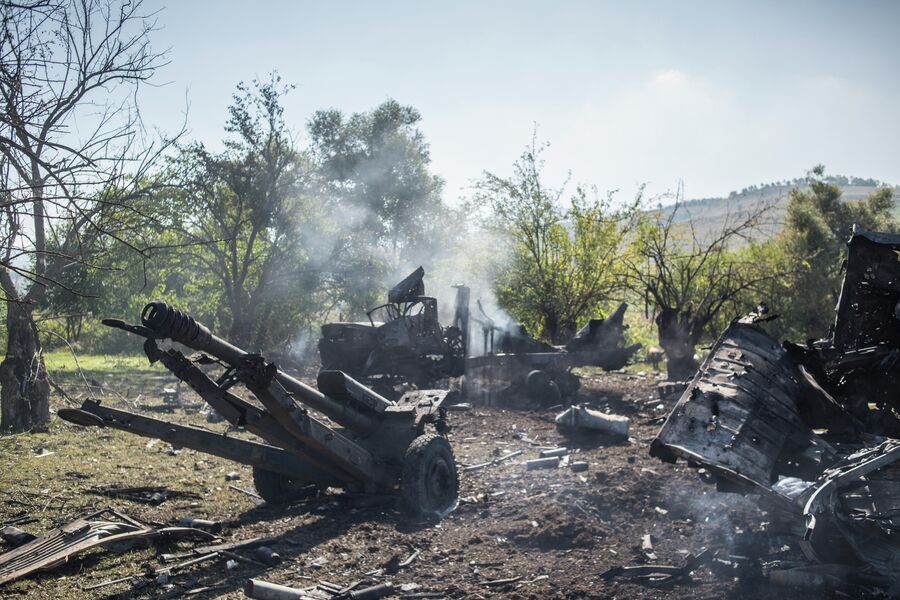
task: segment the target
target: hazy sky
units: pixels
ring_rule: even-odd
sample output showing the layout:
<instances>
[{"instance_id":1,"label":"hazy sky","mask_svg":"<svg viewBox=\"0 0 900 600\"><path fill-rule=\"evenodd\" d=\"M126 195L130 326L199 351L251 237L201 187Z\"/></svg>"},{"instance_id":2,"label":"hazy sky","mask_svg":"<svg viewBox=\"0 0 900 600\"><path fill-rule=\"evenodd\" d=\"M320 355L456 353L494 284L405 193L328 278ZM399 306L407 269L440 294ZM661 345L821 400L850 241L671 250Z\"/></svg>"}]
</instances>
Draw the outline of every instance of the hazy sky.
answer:
<instances>
[{"instance_id":1,"label":"hazy sky","mask_svg":"<svg viewBox=\"0 0 900 600\"><path fill-rule=\"evenodd\" d=\"M150 7L163 7L154 41L156 48L171 47L171 64L158 74L168 85L143 91L142 106L145 122L169 130L176 128L188 98L191 137L215 145L221 139L226 107L236 84L277 69L286 81L297 85L286 101L286 116L303 144L305 122L314 110L332 107L348 112L368 110L389 97L420 109L423 128L431 147L434 171L447 180L447 199L458 198L484 168L504 174L529 140L535 121L541 138L552 143L547 156L547 176L559 183L570 169L574 180L630 193L643 181L658 193L684 180L687 198L720 195L751 184L802 176L814 163L825 163L830 172L900 182L900 2L689 2L461 1L280 2L148 0Z\"/></svg>"}]
</instances>

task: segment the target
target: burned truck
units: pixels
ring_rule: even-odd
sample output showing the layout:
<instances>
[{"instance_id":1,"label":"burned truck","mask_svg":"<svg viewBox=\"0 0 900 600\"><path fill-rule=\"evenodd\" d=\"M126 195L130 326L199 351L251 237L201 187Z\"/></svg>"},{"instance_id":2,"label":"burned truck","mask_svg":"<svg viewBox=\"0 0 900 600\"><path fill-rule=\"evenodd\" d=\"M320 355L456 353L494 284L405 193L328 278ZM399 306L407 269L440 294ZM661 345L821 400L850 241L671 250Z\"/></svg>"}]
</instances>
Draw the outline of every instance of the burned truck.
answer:
<instances>
[{"instance_id":1,"label":"burned truck","mask_svg":"<svg viewBox=\"0 0 900 600\"><path fill-rule=\"evenodd\" d=\"M259 354L249 353L212 334L210 330L189 315L158 301L144 307L139 326L115 319L105 319L104 324L145 338L143 349L151 363L160 362L236 428L261 438L263 442L176 424L87 401L78 409L66 408L57 412L61 418L80 425L114 428L219 456L252 466L255 486L261 497L270 502L281 502L312 494L330 487L359 492L398 493L409 510L418 514L440 514L455 505L458 488L456 464L446 434L449 428L443 404L447 391L419 390L404 394L397 402L383 397L339 370L323 370L318 374L317 389L299 381ZM159 341L177 342L197 352L189 357L176 348L161 349ZM250 401L234 392L240 384L256 398Z\"/></svg>"},{"instance_id":2,"label":"burned truck","mask_svg":"<svg viewBox=\"0 0 900 600\"><path fill-rule=\"evenodd\" d=\"M438 307L436 298L425 295L424 270L421 266L388 291L388 302L367 311L367 322L338 322L321 325L322 336L318 344L322 366L326 370L340 370L354 377L366 379L380 378L392 382L411 382L422 387L444 378L462 376L467 343L469 288L457 284L456 307L453 324L443 328L438 319Z\"/></svg>"},{"instance_id":3,"label":"burned truck","mask_svg":"<svg viewBox=\"0 0 900 600\"><path fill-rule=\"evenodd\" d=\"M763 331L768 316L758 313L733 322L720 337L651 444L651 454L667 462L682 459L711 473L721 490L756 494L773 517L773 527L795 538L812 565L803 568L825 580L885 588L893 595L900 591L900 439L900 330L900 235L868 232L855 227L848 246L845 276L832 330L827 337L801 345L786 342L780 345Z\"/></svg>"},{"instance_id":4,"label":"burned truck","mask_svg":"<svg viewBox=\"0 0 900 600\"><path fill-rule=\"evenodd\" d=\"M565 346L555 346L535 340L521 327L512 329L497 326L478 301L481 317L471 316L469 308L470 288L457 284L453 323L445 328L438 321L437 299L424 295L424 268L420 267L389 291L387 303L367 311L368 322L344 322L323 324L319 348L323 369L338 369L363 380L381 390L388 390L398 383L409 383L419 387L426 387L444 379L463 376L463 393L468 398L490 404L503 398L522 397L535 399L542 404L553 405L575 394L580 386L579 378L570 371L574 367L591 365L614 371L625 366L641 344L628 345L625 340L624 303L607 319L591 319ZM482 328L484 355L473 357L469 336L470 320Z\"/></svg>"},{"instance_id":5,"label":"burned truck","mask_svg":"<svg viewBox=\"0 0 900 600\"><path fill-rule=\"evenodd\" d=\"M471 356L466 359L465 395L487 404L506 403L512 400L547 406L559 404L575 395L580 386L580 379L571 371L576 366L595 366L610 371L623 368L642 344L627 344L624 334L628 326L623 322L627 303L621 303L614 313L605 319L591 319L565 346L556 346L533 339L522 326L498 327L493 319L488 316L479 302L480 318L473 315L472 320L481 327L486 353L481 356Z\"/></svg>"}]
</instances>

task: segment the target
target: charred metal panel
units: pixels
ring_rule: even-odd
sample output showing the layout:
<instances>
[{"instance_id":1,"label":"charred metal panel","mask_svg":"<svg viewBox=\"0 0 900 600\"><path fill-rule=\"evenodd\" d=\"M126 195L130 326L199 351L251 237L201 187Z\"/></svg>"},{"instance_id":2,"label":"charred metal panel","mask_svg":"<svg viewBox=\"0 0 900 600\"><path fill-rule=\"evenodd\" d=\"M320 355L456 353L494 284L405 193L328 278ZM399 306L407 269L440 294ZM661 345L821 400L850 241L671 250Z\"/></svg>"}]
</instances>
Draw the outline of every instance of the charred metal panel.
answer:
<instances>
[{"instance_id":1,"label":"charred metal panel","mask_svg":"<svg viewBox=\"0 0 900 600\"><path fill-rule=\"evenodd\" d=\"M417 298L424 295L425 291L424 282L424 268L420 266L404 279L389 290L388 297L389 302L396 304L413 301Z\"/></svg>"},{"instance_id":2,"label":"charred metal panel","mask_svg":"<svg viewBox=\"0 0 900 600\"><path fill-rule=\"evenodd\" d=\"M804 553L811 560L821 562L857 562L867 565L882 576L894 581L900 578L900 546L897 539L900 511L900 441L888 440L877 446L864 449L849 456L823 474L810 489L803 511L807 528L801 544Z\"/></svg>"},{"instance_id":3,"label":"charred metal panel","mask_svg":"<svg viewBox=\"0 0 900 600\"><path fill-rule=\"evenodd\" d=\"M122 514L107 509L72 521L46 534L0 556L0 585L28 575L35 572L52 568L66 562L69 557L99 545L154 535L156 531Z\"/></svg>"},{"instance_id":4,"label":"charred metal panel","mask_svg":"<svg viewBox=\"0 0 900 600\"><path fill-rule=\"evenodd\" d=\"M900 437L900 421L896 412L900 407L900 388L895 384L900 376L900 235L867 232L856 227L849 242L845 277L833 327L829 337L802 346L785 342L794 359L808 367L822 386L859 419L868 423L870 432ZM874 404L878 411L870 410Z\"/></svg>"},{"instance_id":5,"label":"charred metal panel","mask_svg":"<svg viewBox=\"0 0 900 600\"><path fill-rule=\"evenodd\" d=\"M856 228L849 242L846 274L837 311L833 340L833 347L841 352L885 345L895 348L900 347L900 235L868 232Z\"/></svg>"},{"instance_id":6,"label":"charred metal panel","mask_svg":"<svg viewBox=\"0 0 900 600\"><path fill-rule=\"evenodd\" d=\"M747 488L768 491L778 476L802 476L810 473L814 476L837 459L834 449L815 434L801 416L798 400L816 394L799 369L777 343L755 325L734 321L718 340L689 387L685 391L652 444L651 454L671 461L678 457L701 463L732 482Z\"/></svg>"}]
</instances>

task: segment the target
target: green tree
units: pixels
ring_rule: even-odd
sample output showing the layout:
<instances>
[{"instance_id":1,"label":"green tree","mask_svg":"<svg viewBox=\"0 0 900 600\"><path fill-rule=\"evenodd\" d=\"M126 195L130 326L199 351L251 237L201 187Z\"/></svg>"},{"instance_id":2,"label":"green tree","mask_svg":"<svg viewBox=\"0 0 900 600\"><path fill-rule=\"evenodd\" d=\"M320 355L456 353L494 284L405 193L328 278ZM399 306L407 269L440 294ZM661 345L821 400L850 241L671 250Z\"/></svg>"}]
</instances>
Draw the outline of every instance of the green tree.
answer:
<instances>
[{"instance_id":1,"label":"green tree","mask_svg":"<svg viewBox=\"0 0 900 600\"><path fill-rule=\"evenodd\" d=\"M6 306L6 355L0 366L0 427L5 431L23 431L43 426L49 419L49 388L34 311L45 303L47 290L66 286L61 280L73 265L92 265L93 253L105 238L139 252L128 217L134 202L145 193L158 159L170 141L157 146L142 146L138 113L133 101L142 83L151 80L157 68L165 62L165 54L152 51L149 39L154 28L153 16L146 13L138 0L130 3L111 0L64 0L57 2L2 3L0 18L0 169L0 286Z\"/></svg>"},{"instance_id":2,"label":"green tree","mask_svg":"<svg viewBox=\"0 0 900 600\"><path fill-rule=\"evenodd\" d=\"M306 169L302 155L296 149L283 116L282 98L289 90L275 73L267 80L238 85L227 114L225 152L213 153L200 143L185 147L175 166L183 189L165 199L172 205L170 212L184 215L180 228L183 240L192 246L178 257L180 270L192 279L169 282L182 289L199 286L205 293L204 305L219 304L222 308L216 321L227 328L226 336L237 344L257 348L271 345L274 337L281 341L289 328L273 328L275 322L293 322L305 307L303 291L310 287L310 276L301 231L308 213L302 187Z\"/></svg>"},{"instance_id":3,"label":"green tree","mask_svg":"<svg viewBox=\"0 0 900 600\"><path fill-rule=\"evenodd\" d=\"M806 189L794 188L789 195L785 227L776 242L783 252L783 259L796 265L795 273L783 280L781 288L772 290L774 298L773 307L781 316L784 333L796 339L826 336L833 321L843 276L842 267L846 252L846 245L854 224L871 231L897 232L899 227L893 215L895 204L891 189L886 187L875 190L866 198L856 201L843 201L841 188L824 176L824 168L820 164L808 174Z\"/></svg>"},{"instance_id":4,"label":"green tree","mask_svg":"<svg viewBox=\"0 0 900 600\"><path fill-rule=\"evenodd\" d=\"M387 278L413 263L427 263L444 243L448 229L447 211L441 199L444 181L431 173L429 147L419 127L422 115L414 108L389 99L371 111L348 116L337 110L317 111L307 125L311 141L308 152L314 166L314 186L323 211L332 217L323 222L314 246L317 263L327 280L325 287L332 303L356 314L377 299L372 294L379 291Z\"/></svg>"},{"instance_id":5,"label":"green tree","mask_svg":"<svg viewBox=\"0 0 900 600\"><path fill-rule=\"evenodd\" d=\"M640 197L622 208L613 208L613 194L601 196L582 187L576 189L566 209L561 206L566 187L550 188L543 181L541 154L546 147L534 139L514 164L512 176L505 177L486 172L477 186L476 202L489 208L491 224L510 244L508 260L498 274L496 289L499 304L532 332L554 343L566 343L585 320L594 316L622 285L617 267L625 248L623 241L636 220Z\"/></svg>"},{"instance_id":6,"label":"green tree","mask_svg":"<svg viewBox=\"0 0 900 600\"><path fill-rule=\"evenodd\" d=\"M628 287L651 308L658 328L659 344L666 353L669 380L682 380L692 376L699 365L694 356L696 346L704 336L713 333L710 328L724 311L730 319L756 305L741 307L739 301L766 282L784 274L770 271L752 259L753 235L769 211L769 206L759 206L745 213L729 216L719 231L703 235L695 229L693 220L681 221L677 215L682 206L678 203L671 211L655 211L644 218L633 240L633 248L625 264L625 275Z\"/></svg>"}]
</instances>

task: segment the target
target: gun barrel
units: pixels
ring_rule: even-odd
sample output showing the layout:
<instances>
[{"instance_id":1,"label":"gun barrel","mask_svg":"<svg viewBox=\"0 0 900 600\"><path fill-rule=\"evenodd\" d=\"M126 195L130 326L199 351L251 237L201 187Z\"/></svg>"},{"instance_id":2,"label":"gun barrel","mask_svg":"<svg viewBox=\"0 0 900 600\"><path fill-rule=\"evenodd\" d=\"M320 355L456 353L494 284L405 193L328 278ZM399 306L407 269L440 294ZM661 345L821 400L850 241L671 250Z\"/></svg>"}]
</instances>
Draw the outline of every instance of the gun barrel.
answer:
<instances>
[{"instance_id":1,"label":"gun barrel","mask_svg":"<svg viewBox=\"0 0 900 600\"><path fill-rule=\"evenodd\" d=\"M163 302L149 302L144 308L141 314L141 321L144 326L154 332L158 337L170 339L198 351L206 352L224 361L233 366L237 366L248 353L211 333L207 327L198 322L191 316Z\"/></svg>"},{"instance_id":2,"label":"gun barrel","mask_svg":"<svg viewBox=\"0 0 900 600\"><path fill-rule=\"evenodd\" d=\"M249 353L212 334L208 328L195 320L192 316L165 303L157 301L147 304L141 314L142 324L160 338L167 338L198 351L207 352L234 367L239 367ZM275 373L277 380L300 401L337 422L358 432L369 432L378 424L375 415L370 416L345 402L339 402L283 372L279 370Z\"/></svg>"}]
</instances>

